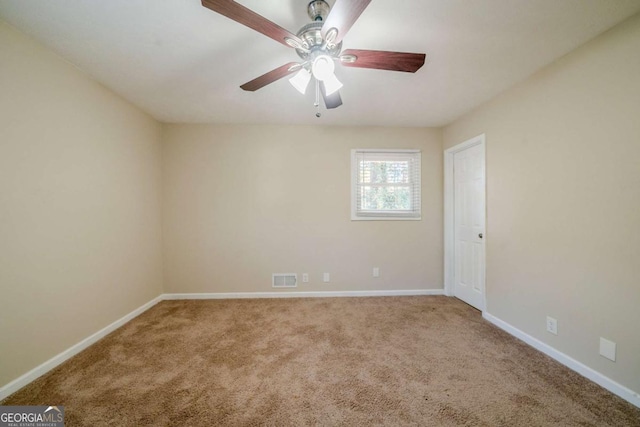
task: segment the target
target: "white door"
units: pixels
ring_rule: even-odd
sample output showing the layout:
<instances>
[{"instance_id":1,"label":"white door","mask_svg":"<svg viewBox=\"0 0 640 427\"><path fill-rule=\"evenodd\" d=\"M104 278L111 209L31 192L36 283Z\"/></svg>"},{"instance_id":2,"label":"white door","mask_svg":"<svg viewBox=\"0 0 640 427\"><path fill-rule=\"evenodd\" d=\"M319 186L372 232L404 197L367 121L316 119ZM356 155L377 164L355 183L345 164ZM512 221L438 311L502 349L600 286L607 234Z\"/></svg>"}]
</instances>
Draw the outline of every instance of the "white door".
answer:
<instances>
[{"instance_id":1,"label":"white door","mask_svg":"<svg viewBox=\"0 0 640 427\"><path fill-rule=\"evenodd\" d=\"M484 311L484 295L485 285L484 281L485 261L484 229L485 225L485 174L484 147L480 144L476 144L453 154L454 222L454 296L479 309Z\"/></svg>"}]
</instances>

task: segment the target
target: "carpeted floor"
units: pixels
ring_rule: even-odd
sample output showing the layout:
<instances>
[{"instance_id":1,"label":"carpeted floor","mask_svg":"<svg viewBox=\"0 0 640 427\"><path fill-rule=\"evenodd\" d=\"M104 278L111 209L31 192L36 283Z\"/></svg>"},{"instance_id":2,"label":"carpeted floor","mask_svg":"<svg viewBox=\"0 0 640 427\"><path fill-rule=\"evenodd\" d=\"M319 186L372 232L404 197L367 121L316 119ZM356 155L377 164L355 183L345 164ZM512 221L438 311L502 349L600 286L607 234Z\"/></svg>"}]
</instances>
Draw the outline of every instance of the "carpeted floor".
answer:
<instances>
[{"instance_id":1,"label":"carpeted floor","mask_svg":"<svg viewBox=\"0 0 640 427\"><path fill-rule=\"evenodd\" d=\"M640 410L486 322L477 311L455 299L444 297L357 298L164 301L70 360L6 399L3 405L65 405L67 426L214 425L251 426L357 425L580 426L640 426Z\"/></svg>"}]
</instances>

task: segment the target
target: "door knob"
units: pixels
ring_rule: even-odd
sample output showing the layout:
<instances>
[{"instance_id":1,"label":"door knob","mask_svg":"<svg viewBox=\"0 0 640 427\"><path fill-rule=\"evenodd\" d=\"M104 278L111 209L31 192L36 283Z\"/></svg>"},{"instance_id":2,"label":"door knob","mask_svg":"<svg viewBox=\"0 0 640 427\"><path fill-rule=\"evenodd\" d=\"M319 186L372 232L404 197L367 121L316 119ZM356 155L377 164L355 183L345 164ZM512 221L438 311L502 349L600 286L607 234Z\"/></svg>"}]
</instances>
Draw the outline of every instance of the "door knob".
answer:
<instances>
[{"instance_id":1,"label":"door knob","mask_svg":"<svg viewBox=\"0 0 640 427\"><path fill-rule=\"evenodd\" d=\"M481 239L483 238L483 233L479 233L478 237Z\"/></svg>"}]
</instances>

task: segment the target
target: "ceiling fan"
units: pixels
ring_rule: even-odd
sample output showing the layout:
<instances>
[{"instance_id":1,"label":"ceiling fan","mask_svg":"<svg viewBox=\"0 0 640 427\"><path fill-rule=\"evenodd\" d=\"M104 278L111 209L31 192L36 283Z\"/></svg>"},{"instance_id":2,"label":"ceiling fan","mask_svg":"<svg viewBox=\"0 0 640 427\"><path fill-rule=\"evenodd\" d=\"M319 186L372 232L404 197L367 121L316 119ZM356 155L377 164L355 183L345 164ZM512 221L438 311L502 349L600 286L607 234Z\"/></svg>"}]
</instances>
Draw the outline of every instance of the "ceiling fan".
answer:
<instances>
[{"instance_id":1,"label":"ceiling fan","mask_svg":"<svg viewBox=\"0 0 640 427\"><path fill-rule=\"evenodd\" d=\"M372 0L337 0L332 8L325 0L313 0L308 3L307 12L312 22L302 27L295 35L233 0L202 0L202 5L216 12L267 36L286 46L294 48L302 61L285 64L240 86L243 90L254 91L296 72L289 82L304 95L312 77L315 81L316 99L314 104L318 110L315 116L320 117L319 100L321 93L327 110L343 105L339 92L342 84L334 74L336 61L344 66L416 73L425 62L425 54L371 50L349 49L342 51L342 39Z\"/></svg>"}]
</instances>

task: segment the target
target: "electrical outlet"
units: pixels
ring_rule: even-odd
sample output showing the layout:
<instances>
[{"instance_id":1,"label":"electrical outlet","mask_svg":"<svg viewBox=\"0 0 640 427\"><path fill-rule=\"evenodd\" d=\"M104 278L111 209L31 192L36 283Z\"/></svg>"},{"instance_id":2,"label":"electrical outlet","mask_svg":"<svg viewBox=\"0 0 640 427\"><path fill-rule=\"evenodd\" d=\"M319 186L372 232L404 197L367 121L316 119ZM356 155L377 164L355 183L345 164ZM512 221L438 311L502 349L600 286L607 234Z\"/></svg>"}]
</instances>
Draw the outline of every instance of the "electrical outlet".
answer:
<instances>
[{"instance_id":1,"label":"electrical outlet","mask_svg":"<svg viewBox=\"0 0 640 427\"><path fill-rule=\"evenodd\" d=\"M610 360L615 362L616 358L616 343L608 340L604 338L600 337L600 352L599 350L600 355Z\"/></svg>"},{"instance_id":2,"label":"electrical outlet","mask_svg":"<svg viewBox=\"0 0 640 427\"><path fill-rule=\"evenodd\" d=\"M557 335L558 334L557 329L557 321L556 319L549 316L547 316L546 321L546 327L547 331L555 335Z\"/></svg>"},{"instance_id":3,"label":"electrical outlet","mask_svg":"<svg viewBox=\"0 0 640 427\"><path fill-rule=\"evenodd\" d=\"M377 277L376 278L380 276L379 268L378 267L374 267L373 270L373 277Z\"/></svg>"},{"instance_id":4,"label":"electrical outlet","mask_svg":"<svg viewBox=\"0 0 640 427\"><path fill-rule=\"evenodd\" d=\"M323 282L327 283L330 282L330 273L325 273L327 272L323 273Z\"/></svg>"},{"instance_id":5,"label":"electrical outlet","mask_svg":"<svg viewBox=\"0 0 640 427\"><path fill-rule=\"evenodd\" d=\"M302 282L304 283L308 283L309 281L309 277L308 273L303 273L302 276Z\"/></svg>"}]
</instances>

